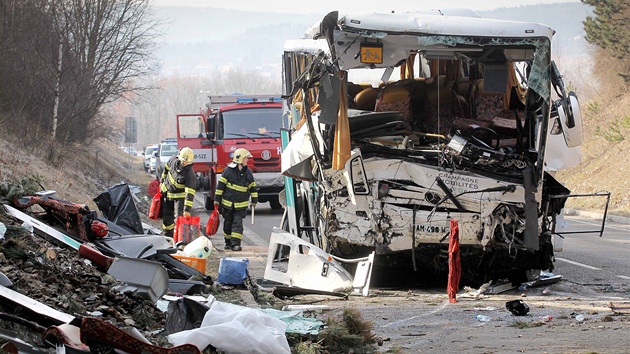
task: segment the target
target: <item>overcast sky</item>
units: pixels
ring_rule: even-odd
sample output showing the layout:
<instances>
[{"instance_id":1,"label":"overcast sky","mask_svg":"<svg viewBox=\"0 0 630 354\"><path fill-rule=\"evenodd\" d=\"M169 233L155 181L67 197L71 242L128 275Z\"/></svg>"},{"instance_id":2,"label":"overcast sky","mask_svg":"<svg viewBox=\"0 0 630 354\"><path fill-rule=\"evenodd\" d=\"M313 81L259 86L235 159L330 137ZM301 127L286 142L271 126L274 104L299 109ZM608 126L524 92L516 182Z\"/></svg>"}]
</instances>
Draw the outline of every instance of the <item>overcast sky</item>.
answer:
<instances>
[{"instance_id":1,"label":"overcast sky","mask_svg":"<svg viewBox=\"0 0 630 354\"><path fill-rule=\"evenodd\" d=\"M308 1L270 0L153 0L153 4L164 6L197 6L251 11L258 12L272 12L325 14L336 10L344 12L349 11L388 12L393 10L397 12L421 11L435 9L458 8L466 8L479 11L495 9L501 7L517 7L523 5L531 5L543 3L556 3L579 2L579 0L480 0L473 1L469 0L444 0L438 3L426 1L398 0L312 0Z\"/></svg>"}]
</instances>

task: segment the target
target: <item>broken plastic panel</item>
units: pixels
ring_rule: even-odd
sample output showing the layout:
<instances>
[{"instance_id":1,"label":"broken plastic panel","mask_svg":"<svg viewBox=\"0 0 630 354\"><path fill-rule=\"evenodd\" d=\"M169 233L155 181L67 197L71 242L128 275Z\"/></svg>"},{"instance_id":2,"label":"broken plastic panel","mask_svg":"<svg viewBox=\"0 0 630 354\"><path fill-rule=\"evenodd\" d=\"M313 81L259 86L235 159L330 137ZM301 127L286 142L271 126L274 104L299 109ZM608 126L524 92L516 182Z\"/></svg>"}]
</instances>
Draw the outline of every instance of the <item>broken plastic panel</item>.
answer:
<instances>
[{"instance_id":1,"label":"broken plastic panel","mask_svg":"<svg viewBox=\"0 0 630 354\"><path fill-rule=\"evenodd\" d=\"M371 276L374 254L364 258L348 260L332 256L321 249L310 243L278 228L274 228L270 240L264 279L306 289L331 292L350 292L367 296L369 291L369 284ZM357 271L354 278L340 263L357 263Z\"/></svg>"}]
</instances>

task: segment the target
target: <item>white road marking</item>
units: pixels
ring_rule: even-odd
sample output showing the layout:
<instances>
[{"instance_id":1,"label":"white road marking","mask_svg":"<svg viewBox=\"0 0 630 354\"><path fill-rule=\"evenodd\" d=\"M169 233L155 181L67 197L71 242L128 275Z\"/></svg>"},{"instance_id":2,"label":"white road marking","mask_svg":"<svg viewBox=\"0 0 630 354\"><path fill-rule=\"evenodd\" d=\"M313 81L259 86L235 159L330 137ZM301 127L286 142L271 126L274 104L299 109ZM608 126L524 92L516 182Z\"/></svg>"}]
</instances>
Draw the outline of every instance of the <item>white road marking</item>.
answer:
<instances>
[{"instance_id":1,"label":"white road marking","mask_svg":"<svg viewBox=\"0 0 630 354\"><path fill-rule=\"evenodd\" d=\"M556 257L556 260L564 261L564 262L579 266L589 269L594 270L600 270L600 268L599 268L581 263L577 262L562 258Z\"/></svg>"},{"instance_id":2,"label":"white road marking","mask_svg":"<svg viewBox=\"0 0 630 354\"><path fill-rule=\"evenodd\" d=\"M578 223L591 225L594 226L601 227L602 223L601 220L597 221L593 221L585 219L583 219L577 216L565 216L565 222L569 221ZM628 231L628 229L627 225L611 225L607 222L605 226L606 229L609 230L624 231ZM599 228L597 230L592 232L599 232Z\"/></svg>"},{"instance_id":3,"label":"white road marking","mask_svg":"<svg viewBox=\"0 0 630 354\"><path fill-rule=\"evenodd\" d=\"M444 301L441 305L434 310L427 313L423 313L423 314L411 317L397 321L391 322L385 325L383 325L383 327L387 327L409 321L414 320L418 318L425 317L439 312L445 309L448 304L449 306L449 301Z\"/></svg>"},{"instance_id":4,"label":"white road marking","mask_svg":"<svg viewBox=\"0 0 630 354\"><path fill-rule=\"evenodd\" d=\"M630 276L618 275L617 276L617 277L628 280L630 280Z\"/></svg>"}]
</instances>

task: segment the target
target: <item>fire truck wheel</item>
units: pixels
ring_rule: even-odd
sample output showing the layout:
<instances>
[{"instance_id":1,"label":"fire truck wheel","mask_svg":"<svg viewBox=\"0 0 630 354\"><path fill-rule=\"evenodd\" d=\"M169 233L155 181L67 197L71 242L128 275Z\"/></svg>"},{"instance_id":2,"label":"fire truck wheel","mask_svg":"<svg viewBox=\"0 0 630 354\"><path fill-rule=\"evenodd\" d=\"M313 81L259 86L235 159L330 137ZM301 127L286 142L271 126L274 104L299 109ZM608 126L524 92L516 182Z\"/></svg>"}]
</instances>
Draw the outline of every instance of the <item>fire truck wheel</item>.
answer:
<instances>
[{"instance_id":1,"label":"fire truck wheel","mask_svg":"<svg viewBox=\"0 0 630 354\"><path fill-rule=\"evenodd\" d=\"M202 176L201 179L201 188L204 190L209 190L209 184L210 186L209 177L207 176Z\"/></svg>"}]
</instances>

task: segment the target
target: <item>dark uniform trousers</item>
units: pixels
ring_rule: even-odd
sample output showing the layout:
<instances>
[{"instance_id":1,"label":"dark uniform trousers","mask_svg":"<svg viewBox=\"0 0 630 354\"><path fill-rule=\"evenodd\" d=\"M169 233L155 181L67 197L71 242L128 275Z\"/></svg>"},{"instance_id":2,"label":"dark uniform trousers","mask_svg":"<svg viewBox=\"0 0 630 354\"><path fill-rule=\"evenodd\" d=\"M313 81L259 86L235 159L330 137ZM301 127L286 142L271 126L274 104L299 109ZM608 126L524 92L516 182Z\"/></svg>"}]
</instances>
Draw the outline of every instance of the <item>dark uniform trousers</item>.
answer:
<instances>
[{"instance_id":1,"label":"dark uniform trousers","mask_svg":"<svg viewBox=\"0 0 630 354\"><path fill-rule=\"evenodd\" d=\"M226 238L228 239L233 238L238 239L242 239L244 229L243 224L243 220L247 214L247 209L237 209L231 208L229 209L224 207L222 210L222 215L224 218L223 230Z\"/></svg>"},{"instance_id":2,"label":"dark uniform trousers","mask_svg":"<svg viewBox=\"0 0 630 354\"><path fill-rule=\"evenodd\" d=\"M163 224L167 227L163 227L165 232L165 236L169 237L173 237L176 217L183 216L184 204L185 198L176 198L174 199L166 198L163 205ZM177 214L174 214L176 210Z\"/></svg>"}]
</instances>

